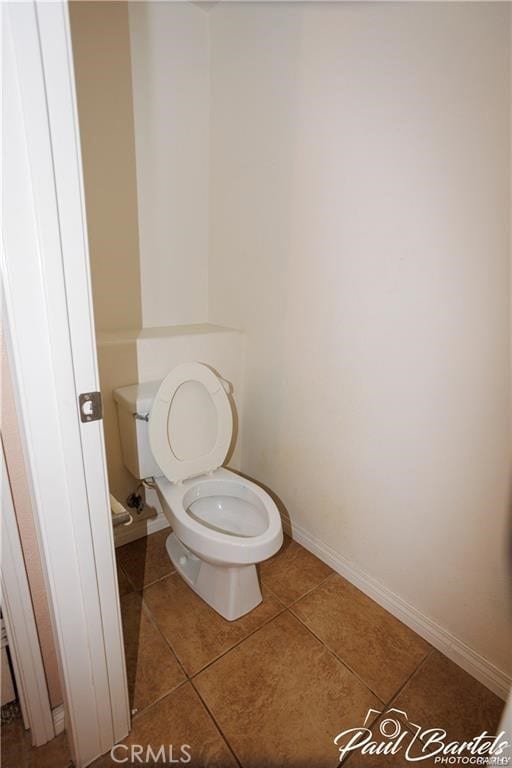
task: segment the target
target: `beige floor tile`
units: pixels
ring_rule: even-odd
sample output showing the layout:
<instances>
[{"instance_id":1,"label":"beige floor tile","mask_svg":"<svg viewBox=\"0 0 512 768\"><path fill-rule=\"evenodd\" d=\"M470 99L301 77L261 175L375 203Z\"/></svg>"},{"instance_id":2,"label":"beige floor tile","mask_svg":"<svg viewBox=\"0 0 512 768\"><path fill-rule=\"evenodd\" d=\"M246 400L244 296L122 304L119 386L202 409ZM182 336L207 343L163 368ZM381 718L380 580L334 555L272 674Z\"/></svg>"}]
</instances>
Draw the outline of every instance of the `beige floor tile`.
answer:
<instances>
[{"instance_id":1,"label":"beige floor tile","mask_svg":"<svg viewBox=\"0 0 512 768\"><path fill-rule=\"evenodd\" d=\"M339 575L334 574L316 589L293 606L291 610L297 616L384 701L388 701L408 679L430 650L429 644Z\"/></svg>"},{"instance_id":2,"label":"beige floor tile","mask_svg":"<svg viewBox=\"0 0 512 768\"><path fill-rule=\"evenodd\" d=\"M62 733L54 739L40 747L31 749L30 754L29 768L68 768L71 764L71 759L66 734Z\"/></svg>"},{"instance_id":3,"label":"beige floor tile","mask_svg":"<svg viewBox=\"0 0 512 768\"><path fill-rule=\"evenodd\" d=\"M21 717L17 717L10 722L2 725L0 737L1 739L1 763L2 768L26 768L28 764L30 748L30 733L24 729L23 722Z\"/></svg>"},{"instance_id":4,"label":"beige floor tile","mask_svg":"<svg viewBox=\"0 0 512 768\"><path fill-rule=\"evenodd\" d=\"M118 548L116 552L117 561L132 584L138 590L173 572L174 568L166 551L165 542L171 531L169 527Z\"/></svg>"},{"instance_id":5,"label":"beige floor tile","mask_svg":"<svg viewBox=\"0 0 512 768\"><path fill-rule=\"evenodd\" d=\"M288 611L276 618L198 675L193 682L244 768L279 767L287 766L324 768L337 765L338 751L333 739L343 729L359 723L364 717L369 707L381 706L378 699L301 624Z\"/></svg>"},{"instance_id":6,"label":"beige floor tile","mask_svg":"<svg viewBox=\"0 0 512 768\"><path fill-rule=\"evenodd\" d=\"M125 651L130 701L132 708L139 711L169 692L186 679L182 669L173 653L158 630L149 618L140 596L136 591L121 597L121 603Z\"/></svg>"},{"instance_id":7,"label":"beige floor tile","mask_svg":"<svg viewBox=\"0 0 512 768\"><path fill-rule=\"evenodd\" d=\"M109 754L107 754L102 756L97 759L91 764L90 768L110 768L116 764L113 759L111 759ZM129 763L125 763L124 766L129 766ZM120 765L119 763L116 765Z\"/></svg>"},{"instance_id":8,"label":"beige floor tile","mask_svg":"<svg viewBox=\"0 0 512 768\"><path fill-rule=\"evenodd\" d=\"M411 679L401 692L393 704L406 712L409 720L418 724L425 728L441 728L446 730L451 740L467 740L479 735L484 729L492 733L498 725L504 704L497 696L438 651L433 651L425 663Z\"/></svg>"},{"instance_id":9,"label":"beige floor tile","mask_svg":"<svg viewBox=\"0 0 512 768\"><path fill-rule=\"evenodd\" d=\"M262 583L270 588L285 605L289 605L322 582L328 576L333 572L330 568L304 548L286 536L281 550L270 559L260 564L259 569Z\"/></svg>"},{"instance_id":10,"label":"beige floor tile","mask_svg":"<svg viewBox=\"0 0 512 768\"><path fill-rule=\"evenodd\" d=\"M435 751L436 745L427 748L427 753L422 753L424 743L414 738L418 725L421 730L437 729L447 731L443 743L469 741L483 732L495 735L504 703L482 685L439 652L434 650L424 663L407 684L388 710L372 729L374 740L383 740L378 728L384 718L388 720L388 729L392 726L390 719L395 720L407 735L395 755L366 755L357 750L346 760L347 768L406 768L416 764L430 768L440 764L441 755L428 757L416 763L408 759L427 754L429 749ZM459 757L468 759L473 756L468 752L462 752Z\"/></svg>"},{"instance_id":11,"label":"beige floor tile","mask_svg":"<svg viewBox=\"0 0 512 768\"><path fill-rule=\"evenodd\" d=\"M71 759L66 734L61 734L46 744L39 747L32 747L30 733L24 729L21 717L1 727L1 760L0 765L4 768L68 768L71 764Z\"/></svg>"},{"instance_id":12,"label":"beige floor tile","mask_svg":"<svg viewBox=\"0 0 512 768\"><path fill-rule=\"evenodd\" d=\"M184 667L188 675L192 676L213 660L233 646L283 609L281 603L267 590L263 590L263 602L252 611L236 621L230 622L225 620L192 591L178 574L174 574L154 584L144 591L144 599L160 629L174 650Z\"/></svg>"},{"instance_id":13,"label":"beige floor tile","mask_svg":"<svg viewBox=\"0 0 512 768\"><path fill-rule=\"evenodd\" d=\"M191 761L185 764L195 768L236 768L236 762L222 737L199 697L190 683L186 683L133 720L131 733L123 743L126 747L117 747L115 755L118 759L131 756L130 745L141 745L144 749L142 757L147 757L146 748L149 744L155 754L162 745L166 751L166 761L160 760L155 762L150 759L144 762L139 759L127 765L169 765L174 764L179 765L179 756L188 754L180 751L182 747L188 744ZM94 763L93 768L107 768L121 764L106 756ZM171 763L170 755L175 762Z\"/></svg>"}]
</instances>

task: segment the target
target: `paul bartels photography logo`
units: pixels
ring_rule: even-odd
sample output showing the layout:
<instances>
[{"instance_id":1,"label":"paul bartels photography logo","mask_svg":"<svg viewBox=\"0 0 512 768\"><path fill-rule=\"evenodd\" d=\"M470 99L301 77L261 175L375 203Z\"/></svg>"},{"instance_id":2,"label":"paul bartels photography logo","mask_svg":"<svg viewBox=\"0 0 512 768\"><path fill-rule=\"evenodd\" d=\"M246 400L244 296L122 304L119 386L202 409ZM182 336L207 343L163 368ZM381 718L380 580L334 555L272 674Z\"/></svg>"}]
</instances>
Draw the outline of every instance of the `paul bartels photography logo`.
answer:
<instances>
[{"instance_id":1,"label":"paul bartels photography logo","mask_svg":"<svg viewBox=\"0 0 512 768\"><path fill-rule=\"evenodd\" d=\"M334 743L339 747L340 760L356 750L367 756L376 755L396 755L400 752L408 762L418 762L428 760L440 765L475 765L510 766L510 758L503 754L511 744L505 731L500 731L496 736L484 731L466 741L451 741L446 730L440 727L426 728L410 721L405 711L394 708L383 711L370 708L362 725L342 731L334 739Z\"/></svg>"}]
</instances>

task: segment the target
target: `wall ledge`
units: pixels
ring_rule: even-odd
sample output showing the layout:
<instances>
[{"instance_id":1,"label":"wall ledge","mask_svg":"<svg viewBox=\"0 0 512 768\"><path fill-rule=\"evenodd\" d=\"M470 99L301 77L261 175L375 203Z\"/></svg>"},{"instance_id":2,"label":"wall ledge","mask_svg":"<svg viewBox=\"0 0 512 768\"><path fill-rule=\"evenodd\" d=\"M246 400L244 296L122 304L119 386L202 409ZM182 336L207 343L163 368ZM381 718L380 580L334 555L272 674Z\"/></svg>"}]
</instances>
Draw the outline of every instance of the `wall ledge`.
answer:
<instances>
[{"instance_id":1,"label":"wall ledge","mask_svg":"<svg viewBox=\"0 0 512 768\"><path fill-rule=\"evenodd\" d=\"M240 330L233 328L207 323L199 323L195 324L191 324L164 326L160 326L138 329L123 329L112 331L96 331L96 340L97 346L105 346L126 343L133 343L140 340L168 338L183 336L216 334L221 333L243 333Z\"/></svg>"},{"instance_id":2,"label":"wall ledge","mask_svg":"<svg viewBox=\"0 0 512 768\"><path fill-rule=\"evenodd\" d=\"M169 522L162 511L158 511L157 516L152 518L140 521L134 521L134 523L126 527L118 526L114 531L114 537L115 549L136 540L150 535L170 526Z\"/></svg>"}]
</instances>

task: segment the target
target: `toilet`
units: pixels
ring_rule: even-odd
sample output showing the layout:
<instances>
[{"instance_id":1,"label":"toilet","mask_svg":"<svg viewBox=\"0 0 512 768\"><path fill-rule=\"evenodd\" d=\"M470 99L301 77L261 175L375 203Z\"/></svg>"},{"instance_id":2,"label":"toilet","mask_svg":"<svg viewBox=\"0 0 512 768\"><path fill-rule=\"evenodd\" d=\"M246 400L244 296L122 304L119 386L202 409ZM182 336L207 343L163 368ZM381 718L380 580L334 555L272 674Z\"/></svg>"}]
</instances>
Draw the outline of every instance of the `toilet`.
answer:
<instances>
[{"instance_id":1,"label":"toilet","mask_svg":"<svg viewBox=\"0 0 512 768\"><path fill-rule=\"evenodd\" d=\"M118 410L121 445L124 464L136 479L152 479L165 514L173 530L166 542L167 552L178 573L197 594L226 619L232 621L249 612L261 602L262 597L255 564L270 557L279 550L283 539L281 519L275 503L261 487L222 466L230 449L233 437L233 413L229 396L230 385L219 377L207 366L198 362L179 364L160 382L144 383L116 389L114 395Z\"/></svg>"}]
</instances>

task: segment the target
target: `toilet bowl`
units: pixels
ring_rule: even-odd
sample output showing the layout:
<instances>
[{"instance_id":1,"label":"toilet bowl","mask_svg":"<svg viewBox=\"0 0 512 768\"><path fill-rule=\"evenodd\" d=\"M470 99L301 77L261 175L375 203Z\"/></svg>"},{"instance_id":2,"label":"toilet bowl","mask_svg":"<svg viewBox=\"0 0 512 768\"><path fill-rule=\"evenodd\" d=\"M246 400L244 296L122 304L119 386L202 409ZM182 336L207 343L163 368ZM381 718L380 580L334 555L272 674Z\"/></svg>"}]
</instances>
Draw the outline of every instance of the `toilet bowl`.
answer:
<instances>
[{"instance_id":1,"label":"toilet bowl","mask_svg":"<svg viewBox=\"0 0 512 768\"><path fill-rule=\"evenodd\" d=\"M188 480L179 485L171 483L164 477L155 478L155 484L159 498L173 530L166 543L168 554L176 569L193 590L228 620L235 619L255 608L262 600L255 564L270 557L280 548L282 541L282 528L279 513L272 499L257 485L224 468L219 468L207 476Z\"/></svg>"},{"instance_id":2,"label":"toilet bowl","mask_svg":"<svg viewBox=\"0 0 512 768\"><path fill-rule=\"evenodd\" d=\"M151 472L160 502L173 530L166 542L167 552L177 571L193 590L226 619L233 621L256 607L262 598L255 564L272 556L280 548L283 538L279 511L268 493L251 481L222 466L231 444L233 419L231 405L227 392L228 386L208 367L199 363L185 363L172 370L159 386L150 384L118 389L114 394L120 413L121 442L125 463L132 473L140 477ZM147 409L149 413L139 413L142 404ZM126 417L127 410L134 424ZM145 399L140 403L141 391Z\"/></svg>"}]
</instances>

